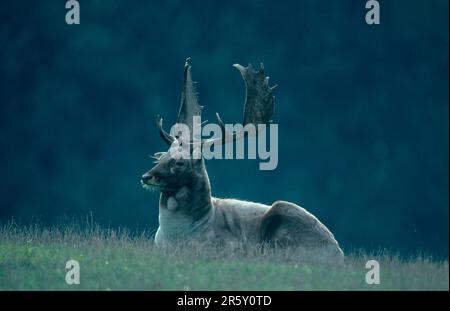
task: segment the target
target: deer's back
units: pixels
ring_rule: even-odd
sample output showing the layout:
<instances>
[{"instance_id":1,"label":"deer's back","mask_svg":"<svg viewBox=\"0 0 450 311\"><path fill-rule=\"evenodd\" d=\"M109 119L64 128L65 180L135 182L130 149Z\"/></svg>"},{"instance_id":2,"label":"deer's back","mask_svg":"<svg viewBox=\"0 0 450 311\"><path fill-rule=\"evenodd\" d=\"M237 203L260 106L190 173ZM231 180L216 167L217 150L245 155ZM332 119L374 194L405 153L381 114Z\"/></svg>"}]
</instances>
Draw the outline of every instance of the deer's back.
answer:
<instances>
[{"instance_id":1,"label":"deer's back","mask_svg":"<svg viewBox=\"0 0 450 311\"><path fill-rule=\"evenodd\" d=\"M220 240L237 241L245 240L258 242L260 238L260 226L261 220L264 215L270 208L270 206L264 204L234 199L227 199L213 198L214 212L214 222L213 220L214 231L216 235Z\"/></svg>"}]
</instances>

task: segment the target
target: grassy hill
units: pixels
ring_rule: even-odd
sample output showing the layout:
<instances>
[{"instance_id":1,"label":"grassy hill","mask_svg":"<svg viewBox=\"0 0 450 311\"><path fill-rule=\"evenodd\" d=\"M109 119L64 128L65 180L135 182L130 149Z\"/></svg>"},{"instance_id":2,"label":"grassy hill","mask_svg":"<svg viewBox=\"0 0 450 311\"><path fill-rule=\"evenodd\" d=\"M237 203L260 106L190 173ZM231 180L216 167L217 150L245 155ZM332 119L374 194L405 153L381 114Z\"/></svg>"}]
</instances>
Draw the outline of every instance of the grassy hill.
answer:
<instances>
[{"instance_id":1,"label":"grassy hill","mask_svg":"<svg viewBox=\"0 0 450 311\"><path fill-rule=\"evenodd\" d=\"M182 243L162 249L156 248L150 234L132 235L127 231L102 229L94 225L81 227L73 225L66 227L47 229L37 227L22 227L12 224L0 227L0 290L449 290L449 271L448 260L438 261L422 256L406 259L384 252L372 254L361 252L347 254L343 264L322 254L298 252L294 250L266 249L256 246L242 246L233 250L198 246ZM380 285L367 285L365 281L366 270L365 265L369 259L376 259L380 264ZM80 285L66 285L65 277L68 270L65 266L69 259L76 259L80 265Z\"/></svg>"}]
</instances>

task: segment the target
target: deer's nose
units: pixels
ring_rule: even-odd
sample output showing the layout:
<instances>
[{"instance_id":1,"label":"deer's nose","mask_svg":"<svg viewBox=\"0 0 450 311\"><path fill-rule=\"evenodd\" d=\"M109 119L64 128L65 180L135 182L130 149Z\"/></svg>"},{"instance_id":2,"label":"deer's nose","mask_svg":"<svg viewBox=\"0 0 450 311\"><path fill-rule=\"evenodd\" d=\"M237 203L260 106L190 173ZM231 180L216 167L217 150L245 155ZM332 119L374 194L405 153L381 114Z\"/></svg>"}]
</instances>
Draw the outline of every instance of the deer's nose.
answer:
<instances>
[{"instance_id":1,"label":"deer's nose","mask_svg":"<svg viewBox=\"0 0 450 311\"><path fill-rule=\"evenodd\" d=\"M144 174L141 179L143 183L147 183L152 177L151 175L145 174Z\"/></svg>"}]
</instances>

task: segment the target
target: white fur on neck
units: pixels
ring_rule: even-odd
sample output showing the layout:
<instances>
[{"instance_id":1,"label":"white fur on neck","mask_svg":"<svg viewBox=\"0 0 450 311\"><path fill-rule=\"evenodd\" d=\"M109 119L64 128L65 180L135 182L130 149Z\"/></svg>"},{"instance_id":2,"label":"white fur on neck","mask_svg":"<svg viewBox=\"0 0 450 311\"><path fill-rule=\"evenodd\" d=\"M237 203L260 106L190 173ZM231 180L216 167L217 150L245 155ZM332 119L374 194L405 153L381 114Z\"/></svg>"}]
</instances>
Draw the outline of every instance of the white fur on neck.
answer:
<instances>
[{"instance_id":1,"label":"white fur on neck","mask_svg":"<svg viewBox=\"0 0 450 311\"><path fill-rule=\"evenodd\" d=\"M169 211L175 211L178 207L178 203L174 197L169 197L167 201L166 206Z\"/></svg>"},{"instance_id":2,"label":"white fur on neck","mask_svg":"<svg viewBox=\"0 0 450 311\"><path fill-rule=\"evenodd\" d=\"M207 227L207 223L211 220L213 209L201 219L193 223L191 217L187 215L180 205L185 200L189 200L190 191L187 187L183 187L175 194L167 198L166 202L161 202L159 209L159 227L156 234L155 240L157 244L166 240L182 238L185 238L189 236L194 237L199 232L203 232Z\"/></svg>"}]
</instances>

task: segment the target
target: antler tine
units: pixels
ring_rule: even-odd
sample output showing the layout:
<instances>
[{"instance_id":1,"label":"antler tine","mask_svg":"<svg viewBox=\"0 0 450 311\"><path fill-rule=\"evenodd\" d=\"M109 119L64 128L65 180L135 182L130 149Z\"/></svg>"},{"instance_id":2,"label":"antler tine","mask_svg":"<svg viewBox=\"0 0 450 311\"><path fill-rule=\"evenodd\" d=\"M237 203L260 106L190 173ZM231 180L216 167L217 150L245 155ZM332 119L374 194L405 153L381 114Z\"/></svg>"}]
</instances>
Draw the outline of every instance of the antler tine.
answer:
<instances>
[{"instance_id":1,"label":"antler tine","mask_svg":"<svg viewBox=\"0 0 450 311\"><path fill-rule=\"evenodd\" d=\"M220 116L219 113L216 113L216 115L217 121L221 129L222 133L222 140L225 141L225 138L227 133L225 127L225 125Z\"/></svg>"},{"instance_id":2,"label":"antler tine","mask_svg":"<svg viewBox=\"0 0 450 311\"><path fill-rule=\"evenodd\" d=\"M163 129L163 118L158 115L157 118L157 126L159 130L159 133L161 137L169 146L175 141L175 137L174 137L168 133Z\"/></svg>"},{"instance_id":3,"label":"antler tine","mask_svg":"<svg viewBox=\"0 0 450 311\"><path fill-rule=\"evenodd\" d=\"M241 134L240 132L238 133L234 132L231 134L226 130L225 125L218 112L216 115L217 121L220 127L222 132L222 136L220 139L222 143L223 144L227 143L230 141L235 141L239 138ZM211 143L213 142L208 142Z\"/></svg>"}]
</instances>

